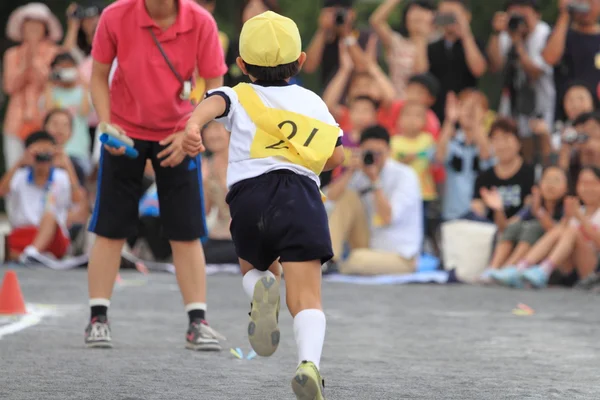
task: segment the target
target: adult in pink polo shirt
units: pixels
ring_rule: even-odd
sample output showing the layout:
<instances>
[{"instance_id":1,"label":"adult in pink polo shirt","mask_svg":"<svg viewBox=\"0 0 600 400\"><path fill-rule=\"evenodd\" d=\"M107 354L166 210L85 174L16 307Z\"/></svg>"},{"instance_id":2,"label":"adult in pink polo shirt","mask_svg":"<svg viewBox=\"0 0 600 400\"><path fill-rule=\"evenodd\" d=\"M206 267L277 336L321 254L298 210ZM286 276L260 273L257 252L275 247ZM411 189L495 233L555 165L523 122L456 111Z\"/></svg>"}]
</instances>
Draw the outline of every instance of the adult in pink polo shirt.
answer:
<instances>
[{"instance_id":1,"label":"adult in pink polo shirt","mask_svg":"<svg viewBox=\"0 0 600 400\"><path fill-rule=\"evenodd\" d=\"M227 69L213 16L192 0L119 0L104 10L97 28L92 48L93 65L91 81L92 99L100 120L117 126L133 140L140 155L134 159L124 156L124 149L103 148L100 161L98 192L90 230L98 235L91 252L88 272L91 318L84 337L88 347L112 347L107 313L113 286L119 269L121 251L126 239L137 235L139 201L142 194L142 179L147 158L151 160L156 177L163 234L170 240L177 278L189 318L186 347L195 350L220 350L219 335L206 324L206 283L204 253L199 239L207 236L201 182L201 160L187 157L181 147L184 126L194 106L186 97L196 74L205 79L208 89L220 87ZM109 76L112 63L116 58L119 63L109 89Z\"/></svg>"}]
</instances>

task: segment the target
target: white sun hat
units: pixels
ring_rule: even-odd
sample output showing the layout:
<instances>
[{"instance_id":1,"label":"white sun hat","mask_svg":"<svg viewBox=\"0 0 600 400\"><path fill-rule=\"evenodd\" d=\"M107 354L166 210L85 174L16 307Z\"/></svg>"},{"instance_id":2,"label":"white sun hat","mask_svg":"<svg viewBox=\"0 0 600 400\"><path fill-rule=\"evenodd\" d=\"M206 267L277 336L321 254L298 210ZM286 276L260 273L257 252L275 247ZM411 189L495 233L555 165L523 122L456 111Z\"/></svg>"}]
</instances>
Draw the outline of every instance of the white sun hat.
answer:
<instances>
[{"instance_id":1,"label":"white sun hat","mask_svg":"<svg viewBox=\"0 0 600 400\"><path fill-rule=\"evenodd\" d=\"M48 32L48 36L50 40L57 42L61 40L63 36L63 29L58 19L44 3L29 3L16 9L11 14L7 23L6 34L9 39L15 42L19 42L23 41L22 28L24 22L29 19L42 21L46 24Z\"/></svg>"}]
</instances>

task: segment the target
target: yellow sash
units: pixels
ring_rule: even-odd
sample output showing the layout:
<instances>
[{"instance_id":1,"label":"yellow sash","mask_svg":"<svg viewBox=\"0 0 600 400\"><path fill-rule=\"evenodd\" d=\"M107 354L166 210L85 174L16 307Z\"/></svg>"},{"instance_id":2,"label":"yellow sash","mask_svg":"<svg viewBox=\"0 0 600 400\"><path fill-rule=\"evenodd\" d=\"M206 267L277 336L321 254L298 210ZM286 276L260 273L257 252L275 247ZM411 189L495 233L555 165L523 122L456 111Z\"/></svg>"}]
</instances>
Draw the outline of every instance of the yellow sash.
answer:
<instances>
[{"instance_id":1,"label":"yellow sash","mask_svg":"<svg viewBox=\"0 0 600 400\"><path fill-rule=\"evenodd\" d=\"M333 153L339 134L338 127L298 113L267 107L249 84L241 83L234 87L242 106L256 126L256 133L251 146L250 153L250 158L282 157L290 162L307 168L317 175L321 173L327 161Z\"/></svg>"}]
</instances>

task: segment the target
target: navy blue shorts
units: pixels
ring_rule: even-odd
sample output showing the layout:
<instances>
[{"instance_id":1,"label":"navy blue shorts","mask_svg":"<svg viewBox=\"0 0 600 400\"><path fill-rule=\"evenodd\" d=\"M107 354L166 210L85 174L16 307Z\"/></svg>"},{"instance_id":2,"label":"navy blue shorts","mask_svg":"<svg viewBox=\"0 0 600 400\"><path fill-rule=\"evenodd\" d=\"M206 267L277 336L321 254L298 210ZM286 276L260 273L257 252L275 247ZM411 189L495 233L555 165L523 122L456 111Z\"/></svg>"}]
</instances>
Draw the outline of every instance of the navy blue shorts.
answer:
<instances>
[{"instance_id":1,"label":"navy blue shorts","mask_svg":"<svg viewBox=\"0 0 600 400\"><path fill-rule=\"evenodd\" d=\"M143 177L147 159L151 160L155 173L160 211L160 219L163 235L166 239L174 241L192 241L207 236L207 231L205 222L202 183L201 161L199 156L194 159L186 157L182 163L175 167L161 167L157 155L165 148L157 142L134 140L139 156L135 159L122 156L114 156L102 148L98 176L98 187L94 211L91 220L89 230L97 235L112 239L125 239L138 235L139 202L143 192Z\"/></svg>"},{"instance_id":2,"label":"navy blue shorts","mask_svg":"<svg viewBox=\"0 0 600 400\"><path fill-rule=\"evenodd\" d=\"M288 170L279 170L236 183L228 193L226 200L229 205L232 219L230 229L238 257L252 264L254 268L264 271L278 258L283 262L300 262L318 260L323 264L332 258L333 254L327 216L319 189L311 179Z\"/></svg>"}]
</instances>

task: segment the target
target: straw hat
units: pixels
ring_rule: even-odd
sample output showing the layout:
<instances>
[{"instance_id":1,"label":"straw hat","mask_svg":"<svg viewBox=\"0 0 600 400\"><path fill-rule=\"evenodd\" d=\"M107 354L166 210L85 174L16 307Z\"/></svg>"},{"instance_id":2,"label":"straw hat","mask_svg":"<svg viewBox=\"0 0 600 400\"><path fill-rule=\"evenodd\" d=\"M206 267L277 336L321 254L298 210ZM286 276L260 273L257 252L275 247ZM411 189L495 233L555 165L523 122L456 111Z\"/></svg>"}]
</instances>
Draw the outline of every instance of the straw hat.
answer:
<instances>
[{"instance_id":1,"label":"straw hat","mask_svg":"<svg viewBox=\"0 0 600 400\"><path fill-rule=\"evenodd\" d=\"M16 9L12 12L7 23L6 34L9 39L16 42L20 42L23 40L22 29L23 23L28 19L43 21L46 25L48 30L48 36L52 41L57 42L61 40L63 36L63 30L59 21L56 17L46 5L42 3L29 3Z\"/></svg>"}]
</instances>

